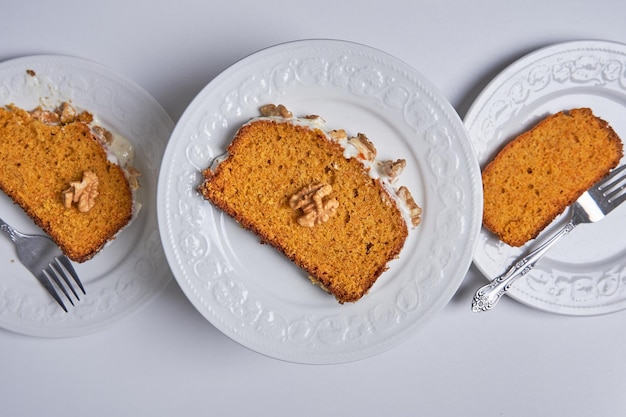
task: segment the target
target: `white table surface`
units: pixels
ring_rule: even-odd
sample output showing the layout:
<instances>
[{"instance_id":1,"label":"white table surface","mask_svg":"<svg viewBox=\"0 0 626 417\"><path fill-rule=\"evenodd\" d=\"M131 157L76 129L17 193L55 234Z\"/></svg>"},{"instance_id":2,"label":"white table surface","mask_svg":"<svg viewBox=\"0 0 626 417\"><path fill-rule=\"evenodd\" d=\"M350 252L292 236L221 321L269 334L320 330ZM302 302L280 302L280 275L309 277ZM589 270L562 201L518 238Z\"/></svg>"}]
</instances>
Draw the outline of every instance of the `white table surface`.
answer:
<instances>
[{"instance_id":1,"label":"white table surface","mask_svg":"<svg viewBox=\"0 0 626 417\"><path fill-rule=\"evenodd\" d=\"M596 317L568 317L537 311L505 298L493 312L480 315L470 312L471 295L485 281L473 267L449 304L414 337L393 349L367 359L340 365L298 365L265 357L235 343L208 323L185 298L175 280L147 307L97 334L69 339L40 339L0 330L0 416L193 416L198 415L325 416L344 415L367 416L618 416L626 414L626 311ZM621 0L571 1L527 0L523 2L442 0L369 2L361 1L241 1L219 2L182 0L77 2L32 0L5 2L0 13L0 61L21 56L46 53L73 55L101 62L145 88L176 121L196 94L214 77L237 60L264 47L291 40L311 38L334 38L359 42L387 52L415 67L440 89L462 117L485 84L509 63L537 48L568 40L599 39L626 42L626 3Z\"/></svg>"}]
</instances>

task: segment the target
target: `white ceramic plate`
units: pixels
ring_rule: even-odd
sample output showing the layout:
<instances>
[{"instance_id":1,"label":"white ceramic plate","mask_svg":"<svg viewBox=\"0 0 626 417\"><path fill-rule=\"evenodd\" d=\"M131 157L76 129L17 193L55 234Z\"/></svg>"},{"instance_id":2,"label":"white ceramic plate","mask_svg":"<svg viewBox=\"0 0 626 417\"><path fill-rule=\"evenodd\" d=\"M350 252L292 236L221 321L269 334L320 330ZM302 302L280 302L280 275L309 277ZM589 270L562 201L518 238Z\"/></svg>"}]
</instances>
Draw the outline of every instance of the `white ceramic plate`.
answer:
<instances>
[{"instance_id":1,"label":"white ceramic plate","mask_svg":"<svg viewBox=\"0 0 626 417\"><path fill-rule=\"evenodd\" d=\"M88 110L100 120L103 126L128 138L136 146L135 166L141 171L139 197L143 206L136 220L111 243L90 261L75 266L88 294L66 314L17 259L13 245L6 234L0 235L0 327L24 334L53 337L76 336L94 332L133 312L154 298L172 277L164 256L157 227L156 200L157 177L164 148L173 128L173 122L159 104L137 85L101 65L81 59L62 56L30 56L0 63L0 105L14 103L22 108L31 109L41 104L47 107L55 107L63 101L69 101L78 109ZM17 229L29 233L41 233L29 217L4 194L0 193L0 216ZM28 75L26 70L34 70L35 76Z\"/></svg>"},{"instance_id":2,"label":"white ceramic plate","mask_svg":"<svg viewBox=\"0 0 626 417\"><path fill-rule=\"evenodd\" d=\"M626 45L602 41L575 41L543 48L518 60L496 77L478 97L465 118L465 122L482 168L504 144L548 115L562 110L579 107L590 107L596 115L608 121L622 139L626 137ZM626 308L626 240L623 233L626 228L626 205L620 207L599 223L579 226L540 261L534 269L515 283L508 294L517 300L536 308L552 312L573 315L590 315L614 312ZM561 216L536 239L521 248L513 248L501 242L486 230L482 230L474 262L489 280L504 272L517 258L542 242L566 222L569 212Z\"/></svg>"},{"instance_id":3,"label":"white ceramic plate","mask_svg":"<svg viewBox=\"0 0 626 417\"><path fill-rule=\"evenodd\" d=\"M280 359L304 363L331 363L355 360L383 351L407 339L450 300L469 268L476 238L479 234L482 203L479 166L459 117L441 94L415 70L387 54L365 46L341 41L309 40L284 44L260 51L236 63L207 85L190 105L177 125L166 150L159 180L158 205L159 225L166 254L175 277L191 302L208 320L229 337L258 352ZM318 114L325 119L329 128L345 128L349 134L364 132L375 143L380 159L405 158L408 165L399 182L407 185L424 210L423 223L411 233L399 259L394 261L365 297L356 303L341 305L332 297L310 283L305 274L270 246L259 244L259 239L200 197L196 190L201 178L200 171L208 166L214 157L222 154L239 126L258 113L258 108L265 103L284 103L295 115Z\"/></svg>"}]
</instances>

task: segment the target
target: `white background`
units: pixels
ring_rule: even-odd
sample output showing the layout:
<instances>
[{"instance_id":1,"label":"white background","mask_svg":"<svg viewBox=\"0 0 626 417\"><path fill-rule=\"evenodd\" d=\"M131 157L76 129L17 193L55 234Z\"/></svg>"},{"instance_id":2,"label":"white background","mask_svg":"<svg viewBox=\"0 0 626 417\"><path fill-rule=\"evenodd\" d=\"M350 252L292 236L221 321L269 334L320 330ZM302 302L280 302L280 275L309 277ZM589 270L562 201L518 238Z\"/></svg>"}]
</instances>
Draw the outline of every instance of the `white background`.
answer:
<instances>
[{"instance_id":1,"label":"white background","mask_svg":"<svg viewBox=\"0 0 626 417\"><path fill-rule=\"evenodd\" d=\"M493 312L479 315L470 312L471 295L485 280L472 267L455 297L420 333L398 347L374 357L348 364L319 366L293 364L265 357L241 346L221 334L191 306L174 280L157 299L140 311L97 334L69 339L39 339L0 330L0 415L5 416L230 416L338 416L618 416L626 414L626 312L594 317L567 317L536 311L505 298ZM626 42L626 3L621 0L569 1L528 0L519 2L477 0L399 1L195 1L185 0L80 2L31 0L4 2L0 12L0 61L21 56L46 53L74 55L100 62L138 83L160 102L175 122L202 87L235 61L265 47L291 40L311 38L334 38L358 42L383 50L413 66L437 86L462 116L489 80L516 59L540 47L568 40L597 39Z\"/></svg>"}]
</instances>

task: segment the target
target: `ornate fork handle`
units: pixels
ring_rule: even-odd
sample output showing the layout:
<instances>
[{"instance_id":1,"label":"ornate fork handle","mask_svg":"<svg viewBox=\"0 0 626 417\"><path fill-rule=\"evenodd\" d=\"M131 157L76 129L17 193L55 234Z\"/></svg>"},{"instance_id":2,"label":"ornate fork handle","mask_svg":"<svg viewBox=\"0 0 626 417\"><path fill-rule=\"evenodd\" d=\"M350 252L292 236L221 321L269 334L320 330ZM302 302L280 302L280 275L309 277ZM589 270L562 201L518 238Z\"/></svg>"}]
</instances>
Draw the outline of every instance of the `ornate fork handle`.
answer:
<instances>
[{"instance_id":1,"label":"ornate fork handle","mask_svg":"<svg viewBox=\"0 0 626 417\"><path fill-rule=\"evenodd\" d=\"M475 294L472 303L472 312L480 312L492 309L515 281L520 277L529 272L535 265L549 250L553 246L576 227L577 223L573 221L569 221L564 227L547 241L536 249L517 261L507 272L491 281L490 283L478 289Z\"/></svg>"},{"instance_id":2,"label":"ornate fork handle","mask_svg":"<svg viewBox=\"0 0 626 417\"><path fill-rule=\"evenodd\" d=\"M0 218L0 230L8 234L11 239L11 240L15 241L16 235L16 231L10 226Z\"/></svg>"}]
</instances>

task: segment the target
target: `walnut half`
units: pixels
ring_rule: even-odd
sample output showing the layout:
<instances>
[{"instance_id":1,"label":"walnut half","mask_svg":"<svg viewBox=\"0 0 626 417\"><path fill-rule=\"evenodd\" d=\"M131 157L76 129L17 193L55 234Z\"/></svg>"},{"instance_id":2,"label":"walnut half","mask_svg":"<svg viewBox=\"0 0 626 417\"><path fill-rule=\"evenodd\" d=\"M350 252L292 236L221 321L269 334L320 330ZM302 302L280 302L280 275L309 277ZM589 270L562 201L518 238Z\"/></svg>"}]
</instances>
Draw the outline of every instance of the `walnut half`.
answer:
<instances>
[{"instance_id":1,"label":"walnut half","mask_svg":"<svg viewBox=\"0 0 626 417\"><path fill-rule=\"evenodd\" d=\"M292 209L296 210L301 209L303 214L297 218L298 224L304 227L312 227L321 223L327 222L336 211L339 205L338 201L335 198L323 199L332 193L332 185L325 183L312 183L301 190L290 198L289 204Z\"/></svg>"},{"instance_id":2,"label":"walnut half","mask_svg":"<svg viewBox=\"0 0 626 417\"><path fill-rule=\"evenodd\" d=\"M91 171L84 171L82 181L70 182L70 187L62 192L63 201L66 208L71 208L73 203L77 203L77 207L80 212L85 213L91 210L95 205L95 200L99 194L98 189L99 182L96 174Z\"/></svg>"}]
</instances>

